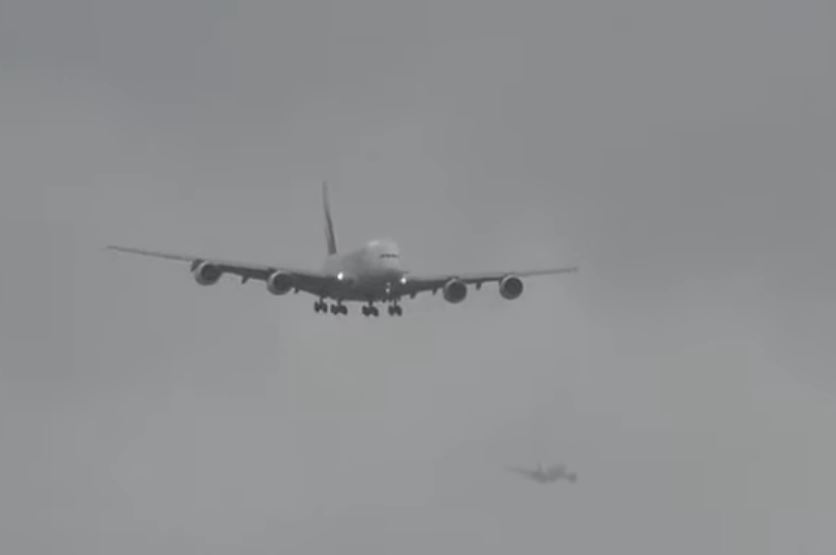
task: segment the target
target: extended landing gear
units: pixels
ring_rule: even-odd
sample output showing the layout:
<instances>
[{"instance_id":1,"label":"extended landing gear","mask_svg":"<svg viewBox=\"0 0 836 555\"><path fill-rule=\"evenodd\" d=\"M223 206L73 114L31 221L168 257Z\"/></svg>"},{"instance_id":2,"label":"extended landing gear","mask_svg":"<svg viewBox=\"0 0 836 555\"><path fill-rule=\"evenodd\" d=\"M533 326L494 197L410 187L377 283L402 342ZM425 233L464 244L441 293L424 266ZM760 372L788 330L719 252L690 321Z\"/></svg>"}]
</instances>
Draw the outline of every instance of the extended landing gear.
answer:
<instances>
[{"instance_id":1,"label":"extended landing gear","mask_svg":"<svg viewBox=\"0 0 836 555\"><path fill-rule=\"evenodd\" d=\"M319 313L330 313L334 315L348 315L348 307L339 301L330 305L321 299L313 303L314 312ZM361 309L362 315L366 317L379 317L380 313L379 309L370 300L369 304L363 305ZM389 316L403 316L402 306L394 302L387 307Z\"/></svg>"},{"instance_id":2,"label":"extended landing gear","mask_svg":"<svg viewBox=\"0 0 836 555\"><path fill-rule=\"evenodd\" d=\"M378 308L373 305L369 304L362 307L361 311L364 316L372 316L377 317L379 316L379 312Z\"/></svg>"},{"instance_id":3,"label":"extended landing gear","mask_svg":"<svg viewBox=\"0 0 836 555\"><path fill-rule=\"evenodd\" d=\"M362 307L362 314L367 317L371 316L378 317L380 313L378 308L374 304L372 300L369 300L368 304ZM390 300L391 304L387 307L389 316L402 316L403 312L401 307L396 300Z\"/></svg>"},{"instance_id":4,"label":"extended landing gear","mask_svg":"<svg viewBox=\"0 0 836 555\"><path fill-rule=\"evenodd\" d=\"M378 308L372 305L364 305L362 308L362 314L365 316L371 316L378 317L380 313ZM388 314L391 316L402 316L403 312L401 307L398 305L391 305L387 307L388 309Z\"/></svg>"},{"instance_id":5,"label":"extended landing gear","mask_svg":"<svg viewBox=\"0 0 836 555\"><path fill-rule=\"evenodd\" d=\"M401 306L397 304L393 304L388 306L388 312L390 316L402 316L403 312Z\"/></svg>"},{"instance_id":6,"label":"extended landing gear","mask_svg":"<svg viewBox=\"0 0 836 555\"><path fill-rule=\"evenodd\" d=\"M316 313L326 313L330 310L331 314L338 315L348 315L348 309L345 305L340 302L333 304L329 305L322 300L314 302L313 308Z\"/></svg>"}]
</instances>

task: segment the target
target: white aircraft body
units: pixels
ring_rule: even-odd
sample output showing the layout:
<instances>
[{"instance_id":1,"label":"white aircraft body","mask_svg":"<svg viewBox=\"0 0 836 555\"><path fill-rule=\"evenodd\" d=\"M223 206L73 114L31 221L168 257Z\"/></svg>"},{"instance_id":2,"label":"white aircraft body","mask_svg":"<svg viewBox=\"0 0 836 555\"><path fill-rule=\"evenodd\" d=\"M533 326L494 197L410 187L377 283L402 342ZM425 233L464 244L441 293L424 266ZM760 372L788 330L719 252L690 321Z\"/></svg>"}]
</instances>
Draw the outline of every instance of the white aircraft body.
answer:
<instances>
[{"instance_id":1,"label":"white aircraft body","mask_svg":"<svg viewBox=\"0 0 836 555\"><path fill-rule=\"evenodd\" d=\"M470 274L414 275L402 266L399 249L395 241L380 239L370 241L360 248L346 253L338 252L333 222L331 217L327 184L323 182L322 195L325 224L327 255L320 271L312 271L278 265L245 263L200 256L154 251L130 247L108 246L111 250L191 263L192 275L198 284L206 286L216 284L225 273L238 276L244 284L249 280L264 281L268 292L278 295L302 291L318 297L313 306L316 312L344 315L349 313L345 301L363 302L362 312L364 316L380 316L375 302L388 303L389 316L402 316L401 299L406 296L413 298L420 292L430 291L434 294L441 290L445 300L451 303L460 303L466 298L469 284L479 289L485 282L497 282L501 297L515 300L523 291L522 277L576 272L579 268L571 267L518 271L491 272ZM325 300L333 301L329 306Z\"/></svg>"}]
</instances>

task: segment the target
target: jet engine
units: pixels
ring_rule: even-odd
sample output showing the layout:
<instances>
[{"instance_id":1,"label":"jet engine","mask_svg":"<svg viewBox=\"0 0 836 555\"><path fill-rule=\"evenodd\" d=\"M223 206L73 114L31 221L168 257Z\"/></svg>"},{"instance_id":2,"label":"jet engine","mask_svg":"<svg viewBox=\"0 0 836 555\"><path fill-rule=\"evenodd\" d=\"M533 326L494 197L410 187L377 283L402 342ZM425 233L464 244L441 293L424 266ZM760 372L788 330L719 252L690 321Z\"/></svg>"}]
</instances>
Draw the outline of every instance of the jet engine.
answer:
<instances>
[{"instance_id":1,"label":"jet engine","mask_svg":"<svg viewBox=\"0 0 836 555\"><path fill-rule=\"evenodd\" d=\"M223 272L218 267L207 262L194 263L192 267L192 272L195 280L198 284L206 286L217 283Z\"/></svg>"},{"instance_id":2,"label":"jet engine","mask_svg":"<svg viewBox=\"0 0 836 555\"><path fill-rule=\"evenodd\" d=\"M443 296L445 300L451 303L458 303L464 300L467 294L467 287L465 283L459 279L453 278L444 284L443 289Z\"/></svg>"},{"instance_id":3,"label":"jet engine","mask_svg":"<svg viewBox=\"0 0 836 555\"><path fill-rule=\"evenodd\" d=\"M291 275L281 271L276 271L268 277L266 282L268 291L275 295L283 295L289 292L293 287L293 280Z\"/></svg>"},{"instance_id":4,"label":"jet engine","mask_svg":"<svg viewBox=\"0 0 836 555\"><path fill-rule=\"evenodd\" d=\"M521 295L523 291L523 284L520 278L513 276L504 276L499 283L499 291L502 297L509 300L515 299Z\"/></svg>"}]
</instances>

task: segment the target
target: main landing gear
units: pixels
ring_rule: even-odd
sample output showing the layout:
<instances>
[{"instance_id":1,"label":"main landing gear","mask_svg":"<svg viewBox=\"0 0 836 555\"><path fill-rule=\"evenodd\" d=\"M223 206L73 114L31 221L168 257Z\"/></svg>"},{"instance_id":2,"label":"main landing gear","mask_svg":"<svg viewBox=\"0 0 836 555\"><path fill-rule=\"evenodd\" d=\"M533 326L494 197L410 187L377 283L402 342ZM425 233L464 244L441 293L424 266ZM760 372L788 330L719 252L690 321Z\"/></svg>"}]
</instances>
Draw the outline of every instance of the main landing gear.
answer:
<instances>
[{"instance_id":1,"label":"main landing gear","mask_svg":"<svg viewBox=\"0 0 836 555\"><path fill-rule=\"evenodd\" d=\"M402 316L403 312L401 306L397 304L393 304L389 305L388 310L390 316Z\"/></svg>"},{"instance_id":2,"label":"main landing gear","mask_svg":"<svg viewBox=\"0 0 836 555\"><path fill-rule=\"evenodd\" d=\"M364 305L362 308L362 314L365 316L370 316L379 317L379 309L371 304L369 305ZM402 316L403 312L401 307L398 305L388 305L388 314L391 316Z\"/></svg>"},{"instance_id":3,"label":"main landing gear","mask_svg":"<svg viewBox=\"0 0 836 555\"><path fill-rule=\"evenodd\" d=\"M339 301L330 305L321 299L313 303L314 312L319 313L330 313L334 315L348 315L348 307ZM371 301L369 304L363 305L361 309L362 315L366 317L378 317L380 314L379 309ZM394 302L387 307L389 316L403 316L402 306Z\"/></svg>"},{"instance_id":4,"label":"main landing gear","mask_svg":"<svg viewBox=\"0 0 836 555\"><path fill-rule=\"evenodd\" d=\"M362 314L367 317L372 316L377 317L379 316L379 312L378 308L371 304L367 305L364 305L361 310Z\"/></svg>"},{"instance_id":5,"label":"main landing gear","mask_svg":"<svg viewBox=\"0 0 836 555\"><path fill-rule=\"evenodd\" d=\"M314 303L313 308L316 313L326 313L330 310L331 314L338 315L348 315L348 308L341 302L329 305L320 299Z\"/></svg>"}]
</instances>

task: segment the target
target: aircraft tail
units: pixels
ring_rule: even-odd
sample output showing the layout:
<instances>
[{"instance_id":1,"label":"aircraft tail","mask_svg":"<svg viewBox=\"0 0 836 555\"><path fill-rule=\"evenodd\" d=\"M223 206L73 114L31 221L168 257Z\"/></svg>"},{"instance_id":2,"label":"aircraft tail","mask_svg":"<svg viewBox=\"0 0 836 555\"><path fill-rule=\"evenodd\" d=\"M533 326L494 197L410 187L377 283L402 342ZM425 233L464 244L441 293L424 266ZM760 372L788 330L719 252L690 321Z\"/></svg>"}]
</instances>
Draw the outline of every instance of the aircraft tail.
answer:
<instances>
[{"instance_id":1,"label":"aircraft tail","mask_svg":"<svg viewBox=\"0 0 836 555\"><path fill-rule=\"evenodd\" d=\"M327 182L323 182L322 190L323 206L326 227L325 231L326 235L327 251L329 255L337 254L337 248L333 222L331 217L328 193L328 187Z\"/></svg>"}]
</instances>

